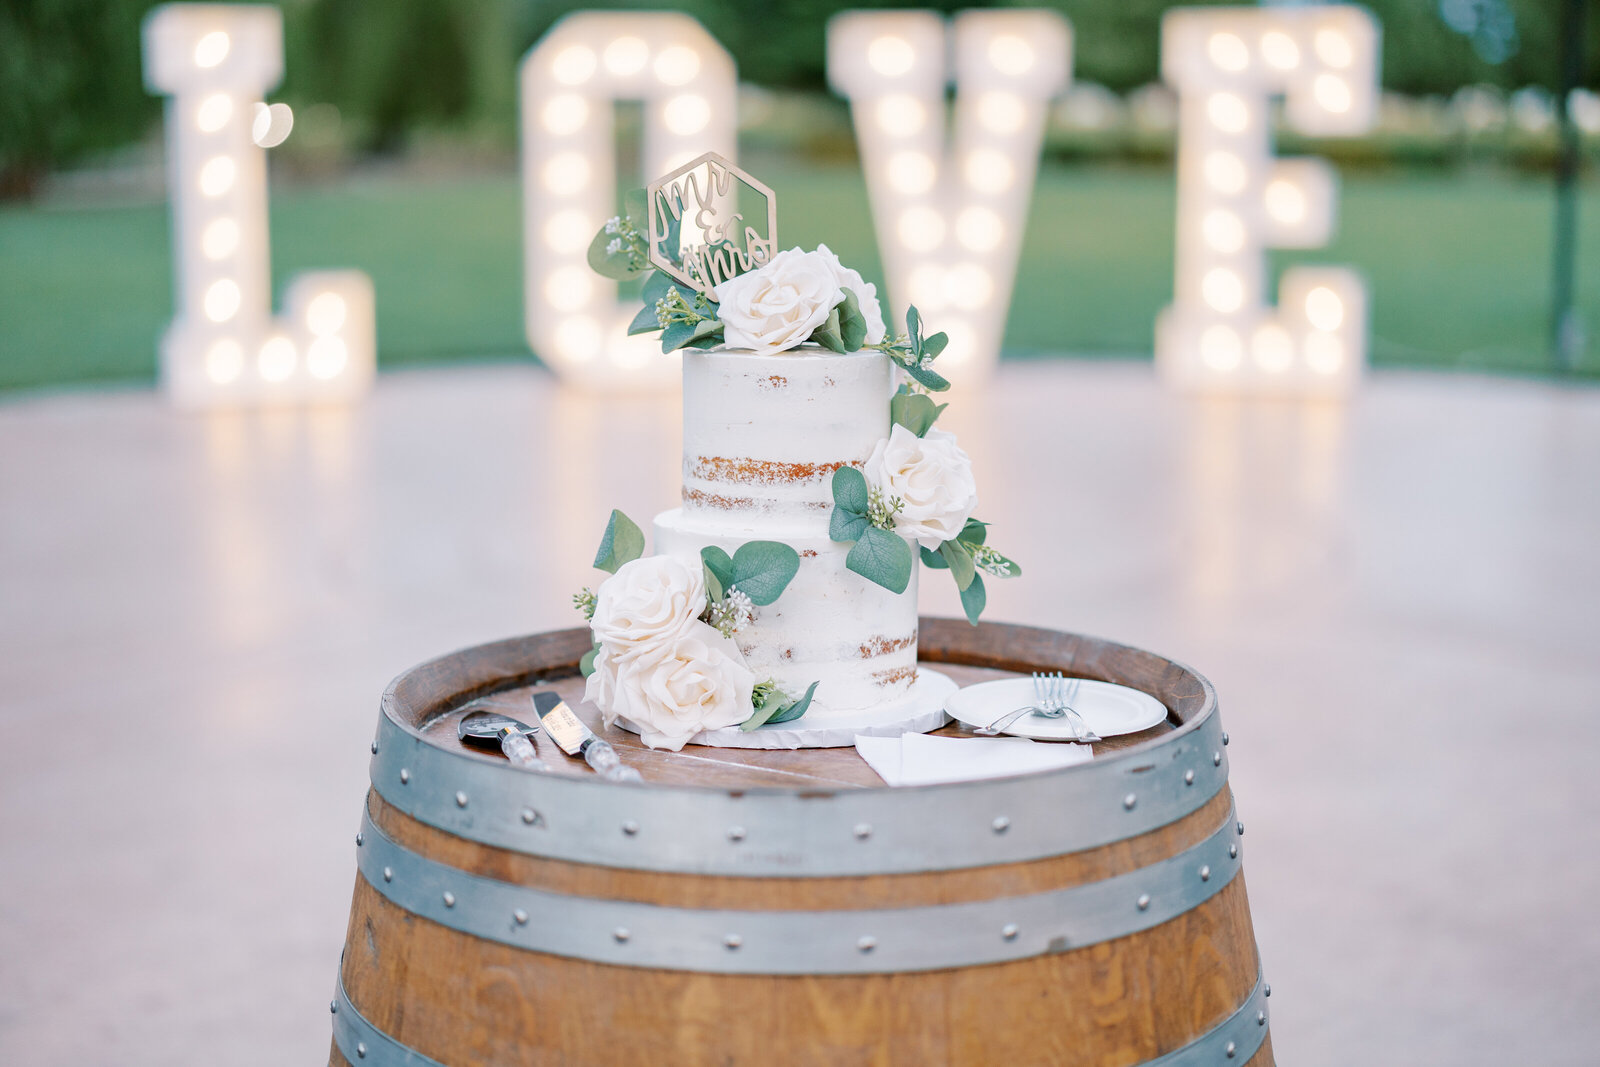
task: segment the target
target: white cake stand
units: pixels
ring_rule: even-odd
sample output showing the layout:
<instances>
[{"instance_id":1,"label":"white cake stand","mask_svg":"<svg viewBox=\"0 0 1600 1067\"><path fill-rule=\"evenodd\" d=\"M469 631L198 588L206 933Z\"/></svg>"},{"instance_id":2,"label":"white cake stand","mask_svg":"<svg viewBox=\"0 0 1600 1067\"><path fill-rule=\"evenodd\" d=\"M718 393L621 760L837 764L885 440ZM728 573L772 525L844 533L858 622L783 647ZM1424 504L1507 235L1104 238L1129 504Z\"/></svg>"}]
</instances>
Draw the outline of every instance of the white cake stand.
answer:
<instances>
[{"instance_id":1,"label":"white cake stand","mask_svg":"<svg viewBox=\"0 0 1600 1067\"><path fill-rule=\"evenodd\" d=\"M925 733L945 725L950 720L944 709L946 701L960 686L945 674L919 666L917 677L910 688L899 697L867 709L837 711L815 704L799 719L746 732L736 726L701 732L690 739L689 744L731 748L785 749L840 747L854 746L856 736L898 736L905 733ZM615 724L637 734L639 728L620 716Z\"/></svg>"}]
</instances>

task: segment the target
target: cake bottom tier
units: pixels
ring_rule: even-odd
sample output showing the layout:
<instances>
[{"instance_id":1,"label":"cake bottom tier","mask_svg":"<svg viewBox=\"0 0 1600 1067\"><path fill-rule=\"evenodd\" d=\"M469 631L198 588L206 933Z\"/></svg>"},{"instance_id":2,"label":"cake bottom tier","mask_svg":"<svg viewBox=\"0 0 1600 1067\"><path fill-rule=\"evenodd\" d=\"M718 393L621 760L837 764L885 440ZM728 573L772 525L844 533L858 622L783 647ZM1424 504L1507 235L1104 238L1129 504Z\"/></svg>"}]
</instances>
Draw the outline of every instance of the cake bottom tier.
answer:
<instances>
[{"instance_id":1,"label":"cake bottom tier","mask_svg":"<svg viewBox=\"0 0 1600 1067\"><path fill-rule=\"evenodd\" d=\"M897 595L845 569L849 546L830 541L824 528L752 525L744 527L719 517L707 519L675 509L655 518L655 551L697 561L704 546L716 545L731 555L745 542L770 539L790 545L801 555L798 573L782 595L772 604L757 608L755 621L735 638L757 679L774 678L785 692L799 696L813 681L819 684L807 717L814 723L832 716L878 707L908 694L917 678L917 575L914 569L907 591Z\"/></svg>"}]
</instances>

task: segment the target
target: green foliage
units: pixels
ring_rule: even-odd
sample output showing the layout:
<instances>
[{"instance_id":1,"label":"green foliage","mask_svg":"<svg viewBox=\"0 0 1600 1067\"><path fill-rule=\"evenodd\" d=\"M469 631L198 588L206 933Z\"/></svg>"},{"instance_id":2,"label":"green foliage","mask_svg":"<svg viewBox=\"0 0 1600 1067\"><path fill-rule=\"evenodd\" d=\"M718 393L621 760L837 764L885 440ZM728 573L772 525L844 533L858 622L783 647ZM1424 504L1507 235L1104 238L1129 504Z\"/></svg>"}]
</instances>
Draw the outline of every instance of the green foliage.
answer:
<instances>
[{"instance_id":1,"label":"green foliage","mask_svg":"<svg viewBox=\"0 0 1600 1067\"><path fill-rule=\"evenodd\" d=\"M586 678L593 674L595 669L594 662L599 650L600 646L596 643L580 660L579 666L581 675Z\"/></svg>"},{"instance_id":2,"label":"green foliage","mask_svg":"<svg viewBox=\"0 0 1600 1067\"><path fill-rule=\"evenodd\" d=\"M835 470L831 483L832 493L836 507L864 516L869 508L870 496L864 474L857 468L850 466L843 466Z\"/></svg>"},{"instance_id":3,"label":"green foliage","mask_svg":"<svg viewBox=\"0 0 1600 1067\"><path fill-rule=\"evenodd\" d=\"M931 397L923 393L910 391L903 387L891 400L891 422L905 427L920 438L933 426L948 404L935 404Z\"/></svg>"},{"instance_id":4,"label":"green foliage","mask_svg":"<svg viewBox=\"0 0 1600 1067\"><path fill-rule=\"evenodd\" d=\"M622 566L642 556L645 543L644 535L638 526L619 510L613 510L607 525L594 562L595 567L614 574Z\"/></svg>"},{"instance_id":5,"label":"green foliage","mask_svg":"<svg viewBox=\"0 0 1600 1067\"><path fill-rule=\"evenodd\" d=\"M980 616L986 605L986 593L982 576L974 575L972 582L961 592L960 597L963 608L968 620L972 625L976 626Z\"/></svg>"},{"instance_id":6,"label":"green foliage","mask_svg":"<svg viewBox=\"0 0 1600 1067\"><path fill-rule=\"evenodd\" d=\"M751 541L737 549L731 560L732 578L730 587L744 593L756 607L769 605L777 599L798 571L799 563L798 553L788 545L772 541Z\"/></svg>"},{"instance_id":7,"label":"green foliage","mask_svg":"<svg viewBox=\"0 0 1600 1067\"><path fill-rule=\"evenodd\" d=\"M908 585L914 561L908 541L899 534L868 525L847 555L846 564L848 569L897 594L904 592Z\"/></svg>"},{"instance_id":8,"label":"green foliage","mask_svg":"<svg viewBox=\"0 0 1600 1067\"><path fill-rule=\"evenodd\" d=\"M971 584L977 575L970 550L959 540L949 540L942 543L939 548L940 554L950 570L959 590L964 592Z\"/></svg>"},{"instance_id":9,"label":"green foliage","mask_svg":"<svg viewBox=\"0 0 1600 1067\"><path fill-rule=\"evenodd\" d=\"M732 559L720 546L710 545L702 548L701 554L704 565L717 581L722 590L726 590L733 585L734 568Z\"/></svg>"},{"instance_id":10,"label":"green foliage","mask_svg":"<svg viewBox=\"0 0 1600 1067\"><path fill-rule=\"evenodd\" d=\"M740 725L743 732L750 732L764 725L792 721L801 717L808 709L819 682L813 682L799 699L792 699L777 689L775 681L769 680L757 685L753 695L754 713Z\"/></svg>"}]
</instances>

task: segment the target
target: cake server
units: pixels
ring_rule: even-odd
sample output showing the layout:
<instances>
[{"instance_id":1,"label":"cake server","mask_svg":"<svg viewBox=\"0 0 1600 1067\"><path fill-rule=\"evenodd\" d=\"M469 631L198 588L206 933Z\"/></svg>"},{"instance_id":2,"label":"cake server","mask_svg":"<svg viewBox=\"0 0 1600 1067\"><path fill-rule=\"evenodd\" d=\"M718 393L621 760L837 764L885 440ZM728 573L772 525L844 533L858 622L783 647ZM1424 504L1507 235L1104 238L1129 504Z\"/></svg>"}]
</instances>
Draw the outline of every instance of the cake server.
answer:
<instances>
[{"instance_id":1,"label":"cake server","mask_svg":"<svg viewBox=\"0 0 1600 1067\"><path fill-rule=\"evenodd\" d=\"M570 756L582 755L586 762L605 780L620 782L634 782L642 780L639 771L623 764L612 746L604 740L597 737L576 715L554 691L543 691L534 694L533 699L542 726L559 747Z\"/></svg>"},{"instance_id":2,"label":"cake server","mask_svg":"<svg viewBox=\"0 0 1600 1067\"><path fill-rule=\"evenodd\" d=\"M458 722L458 738L462 743L484 747L498 747L512 763L527 769L541 771L546 769L538 757L530 737L538 733L539 726L531 726L499 713L479 710L465 716Z\"/></svg>"}]
</instances>

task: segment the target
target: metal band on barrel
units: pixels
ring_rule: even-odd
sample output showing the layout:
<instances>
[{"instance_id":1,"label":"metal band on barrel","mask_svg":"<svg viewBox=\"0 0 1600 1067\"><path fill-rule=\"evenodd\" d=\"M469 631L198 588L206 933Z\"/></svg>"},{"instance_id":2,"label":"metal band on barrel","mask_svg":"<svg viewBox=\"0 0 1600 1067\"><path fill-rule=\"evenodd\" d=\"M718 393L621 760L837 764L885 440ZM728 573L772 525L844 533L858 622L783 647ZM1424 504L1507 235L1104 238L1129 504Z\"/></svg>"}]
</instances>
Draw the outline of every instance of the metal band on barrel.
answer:
<instances>
[{"instance_id":1,"label":"metal band on barrel","mask_svg":"<svg viewBox=\"0 0 1600 1067\"><path fill-rule=\"evenodd\" d=\"M1226 784L1228 763L1218 715L1209 713L1145 746L1098 756L1090 763L1015 778L923 787L863 789L742 789L605 783L597 778L532 773L431 743L382 714L371 767L371 783L386 802L423 823L480 843L549 858L619 868L731 876L826 876L937 871L1031 860L1099 847L1161 828L1201 808Z\"/></svg>"},{"instance_id":2,"label":"metal band on barrel","mask_svg":"<svg viewBox=\"0 0 1600 1067\"><path fill-rule=\"evenodd\" d=\"M1203 841L1176 855L1122 875L1045 893L948 905L850 911L755 911L687 909L559 894L465 873L400 846L364 817L357 867L368 883L397 907L465 934L539 952L615 965L696 972L779 975L889 973L975 966L1067 951L1148 929L1190 911L1223 889L1240 869L1242 845L1231 810L1228 818Z\"/></svg>"},{"instance_id":3,"label":"metal band on barrel","mask_svg":"<svg viewBox=\"0 0 1600 1067\"><path fill-rule=\"evenodd\" d=\"M370 1063L382 1067L444 1067L444 1065L401 1044L377 1028L356 1010L345 991L341 977L337 984L333 1004L333 1038L343 1057L352 1064Z\"/></svg>"}]
</instances>

